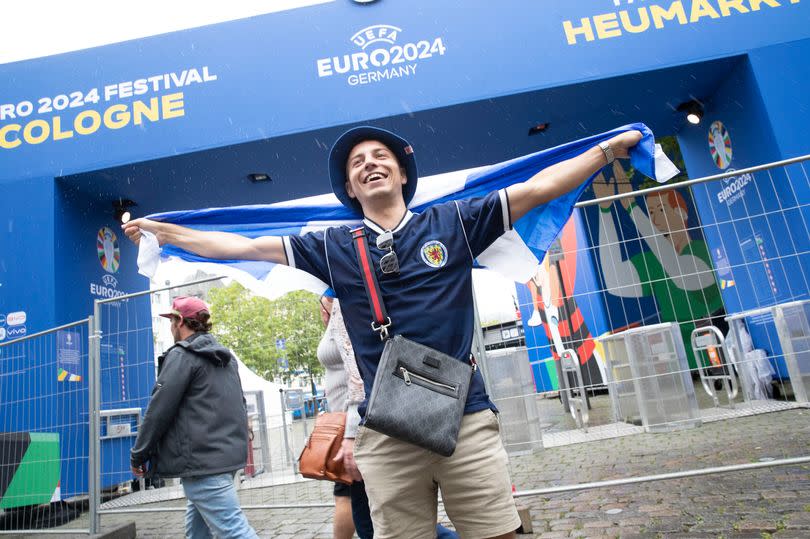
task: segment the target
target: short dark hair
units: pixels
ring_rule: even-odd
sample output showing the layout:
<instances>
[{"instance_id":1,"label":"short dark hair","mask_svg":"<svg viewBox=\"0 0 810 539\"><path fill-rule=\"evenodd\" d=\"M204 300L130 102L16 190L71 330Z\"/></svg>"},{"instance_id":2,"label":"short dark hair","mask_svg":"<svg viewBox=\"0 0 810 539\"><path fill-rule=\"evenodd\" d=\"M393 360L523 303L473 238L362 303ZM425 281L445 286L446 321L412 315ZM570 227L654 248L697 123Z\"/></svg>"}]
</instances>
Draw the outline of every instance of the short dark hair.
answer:
<instances>
[{"instance_id":1,"label":"short dark hair","mask_svg":"<svg viewBox=\"0 0 810 539\"><path fill-rule=\"evenodd\" d=\"M205 312L198 313L197 318L183 318L183 323L190 329L195 332L209 332L212 328L212 324L210 321L210 313Z\"/></svg>"}]
</instances>

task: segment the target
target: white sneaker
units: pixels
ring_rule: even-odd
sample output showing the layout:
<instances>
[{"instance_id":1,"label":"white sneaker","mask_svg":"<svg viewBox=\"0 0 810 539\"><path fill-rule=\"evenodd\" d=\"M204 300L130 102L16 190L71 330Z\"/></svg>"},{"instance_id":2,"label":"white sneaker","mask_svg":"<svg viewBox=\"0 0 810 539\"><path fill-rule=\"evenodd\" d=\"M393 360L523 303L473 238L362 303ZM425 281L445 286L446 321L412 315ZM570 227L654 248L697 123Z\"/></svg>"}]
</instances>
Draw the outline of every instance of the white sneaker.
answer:
<instances>
[{"instance_id":1,"label":"white sneaker","mask_svg":"<svg viewBox=\"0 0 810 539\"><path fill-rule=\"evenodd\" d=\"M527 322L527 325L531 327L536 327L542 325L542 319L538 310L534 309L531 316Z\"/></svg>"}]
</instances>

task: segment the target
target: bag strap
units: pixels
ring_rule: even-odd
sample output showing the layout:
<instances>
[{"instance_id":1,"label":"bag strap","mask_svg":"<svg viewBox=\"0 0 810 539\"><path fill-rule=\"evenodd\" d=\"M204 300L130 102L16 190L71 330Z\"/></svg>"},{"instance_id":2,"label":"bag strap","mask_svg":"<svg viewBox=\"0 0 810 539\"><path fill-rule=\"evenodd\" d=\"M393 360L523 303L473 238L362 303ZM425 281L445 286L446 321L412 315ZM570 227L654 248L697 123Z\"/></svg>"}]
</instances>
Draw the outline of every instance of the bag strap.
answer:
<instances>
[{"instance_id":1,"label":"bag strap","mask_svg":"<svg viewBox=\"0 0 810 539\"><path fill-rule=\"evenodd\" d=\"M358 264L371 310L372 316L371 326L374 332L379 332L381 340L387 339L389 335L388 329L391 325L391 320L387 313L373 266L372 258L368 245L368 240L365 231L363 226L350 230L355 247Z\"/></svg>"}]
</instances>

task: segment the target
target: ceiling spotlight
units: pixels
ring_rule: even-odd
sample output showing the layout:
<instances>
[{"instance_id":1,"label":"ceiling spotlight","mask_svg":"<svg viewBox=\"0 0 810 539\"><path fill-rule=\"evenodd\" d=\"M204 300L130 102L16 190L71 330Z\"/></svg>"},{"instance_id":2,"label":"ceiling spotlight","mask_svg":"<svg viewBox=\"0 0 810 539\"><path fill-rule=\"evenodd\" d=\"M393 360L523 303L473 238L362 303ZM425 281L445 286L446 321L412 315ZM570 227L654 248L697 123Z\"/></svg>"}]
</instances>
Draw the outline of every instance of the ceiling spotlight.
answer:
<instances>
[{"instance_id":1,"label":"ceiling spotlight","mask_svg":"<svg viewBox=\"0 0 810 539\"><path fill-rule=\"evenodd\" d=\"M113 202L113 204L115 219L123 224L129 222L132 216L130 208L137 205L134 201L127 199L119 199Z\"/></svg>"},{"instance_id":2,"label":"ceiling spotlight","mask_svg":"<svg viewBox=\"0 0 810 539\"><path fill-rule=\"evenodd\" d=\"M546 122L540 123L535 125L529 129L528 134L530 136L536 135L545 131L550 127L550 123Z\"/></svg>"},{"instance_id":3,"label":"ceiling spotlight","mask_svg":"<svg viewBox=\"0 0 810 539\"><path fill-rule=\"evenodd\" d=\"M268 174L264 173L251 173L247 175L251 182L258 183L267 182L273 180Z\"/></svg>"},{"instance_id":4,"label":"ceiling spotlight","mask_svg":"<svg viewBox=\"0 0 810 539\"><path fill-rule=\"evenodd\" d=\"M680 104L677 108L678 111L686 113L686 118L689 123L695 125L699 124L704 115L704 110L702 104L696 100L691 100Z\"/></svg>"}]
</instances>

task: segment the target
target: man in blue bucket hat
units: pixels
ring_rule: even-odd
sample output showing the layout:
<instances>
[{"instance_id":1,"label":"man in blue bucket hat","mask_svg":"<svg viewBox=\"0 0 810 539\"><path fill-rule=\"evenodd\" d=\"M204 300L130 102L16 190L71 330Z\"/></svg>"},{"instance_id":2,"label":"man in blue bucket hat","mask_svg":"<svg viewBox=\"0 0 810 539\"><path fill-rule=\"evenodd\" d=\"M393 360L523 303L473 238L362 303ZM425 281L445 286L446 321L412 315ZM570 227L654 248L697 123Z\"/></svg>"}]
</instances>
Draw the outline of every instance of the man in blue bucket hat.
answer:
<instances>
[{"instance_id":1,"label":"man in blue bucket hat","mask_svg":"<svg viewBox=\"0 0 810 539\"><path fill-rule=\"evenodd\" d=\"M528 180L480 197L434 205L417 214L407 209L415 193L418 179L413 147L403 138L383 129L364 125L349 130L336 141L329 154L329 174L334 193L343 204L362 215L374 272L394 332L465 362L470 358L474 324L472 278L473 260L528 211L573 190L615 158L624 158L643 136L636 130L625 131L574 157L548 167ZM353 460L365 480L376 538L421 538L434 536L439 489L448 515L463 538L510 538L521 524L512 497L507 455L500 438L497 411L486 393L480 371L474 372L455 451L449 458L361 426L355 441L344 440L347 467ZM138 243L141 229L154 233L160 244L168 243L205 257L217 259L265 260L288 265L310 273L331 286L338 296L368 397L371 392L384 343L372 328L370 309L349 227L333 227L299 236L249 238L227 233L198 231L172 224L138 219L123 226L128 237Z\"/></svg>"}]
</instances>

